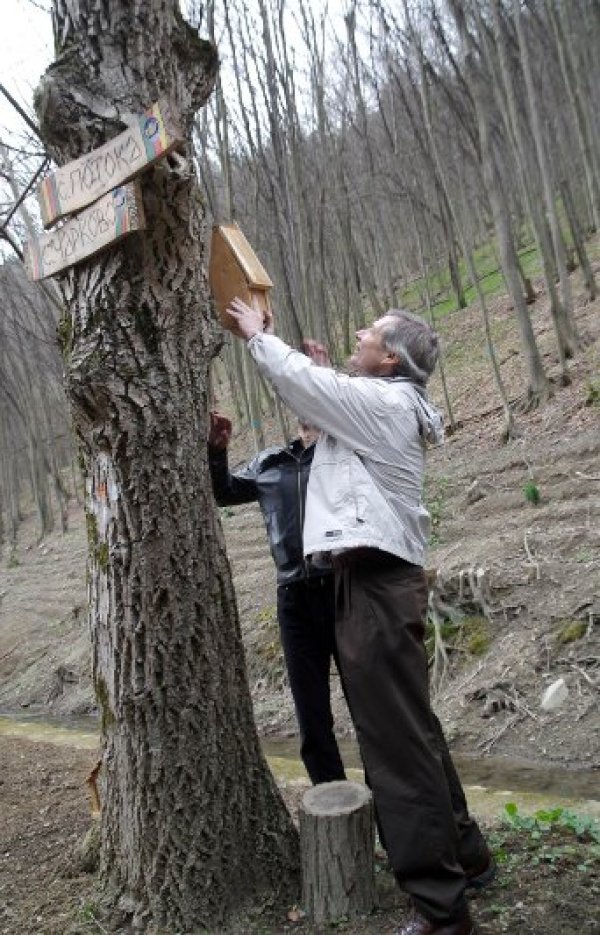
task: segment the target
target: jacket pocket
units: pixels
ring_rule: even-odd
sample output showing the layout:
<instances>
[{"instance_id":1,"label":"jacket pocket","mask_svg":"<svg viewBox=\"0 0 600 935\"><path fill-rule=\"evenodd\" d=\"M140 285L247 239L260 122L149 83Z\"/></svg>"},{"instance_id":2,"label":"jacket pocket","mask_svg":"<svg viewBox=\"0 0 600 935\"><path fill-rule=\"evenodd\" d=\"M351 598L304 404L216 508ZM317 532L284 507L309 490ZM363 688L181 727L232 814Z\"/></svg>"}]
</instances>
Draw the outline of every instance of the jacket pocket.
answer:
<instances>
[{"instance_id":1,"label":"jacket pocket","mask_svg":"<svg viewBox=\"0 0 600 935\"><path fill-rule=\"evenodd\" d=\"M349 487L351 491L355 525L362 525L368 524L373 525L379 519L377 507L375 503L375 490L373 482L361 462L357 460L351 467L349 474Z\"/></svg>"}]
</instances>

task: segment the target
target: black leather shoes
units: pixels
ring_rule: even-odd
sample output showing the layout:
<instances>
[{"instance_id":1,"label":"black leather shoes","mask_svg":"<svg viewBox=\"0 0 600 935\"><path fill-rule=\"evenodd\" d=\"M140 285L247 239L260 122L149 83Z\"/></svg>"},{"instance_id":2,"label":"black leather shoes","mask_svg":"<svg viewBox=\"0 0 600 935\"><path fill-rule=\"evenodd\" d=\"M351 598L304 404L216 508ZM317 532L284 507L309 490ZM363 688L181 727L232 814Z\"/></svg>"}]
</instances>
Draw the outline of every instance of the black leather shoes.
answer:
<instances>
[{"instance_id":1,"label":"black leather shoes","mask_svg":"<svg viewBox=\"0 0 600 935\"><path fill-rule=\"evenodd\" d=\"M477 930L468 910L460 921L449 923L434 923L418 915L414 916L413 920L401 929L396 931L395 935L476 935Z\"/></svg>"}]
</instances>

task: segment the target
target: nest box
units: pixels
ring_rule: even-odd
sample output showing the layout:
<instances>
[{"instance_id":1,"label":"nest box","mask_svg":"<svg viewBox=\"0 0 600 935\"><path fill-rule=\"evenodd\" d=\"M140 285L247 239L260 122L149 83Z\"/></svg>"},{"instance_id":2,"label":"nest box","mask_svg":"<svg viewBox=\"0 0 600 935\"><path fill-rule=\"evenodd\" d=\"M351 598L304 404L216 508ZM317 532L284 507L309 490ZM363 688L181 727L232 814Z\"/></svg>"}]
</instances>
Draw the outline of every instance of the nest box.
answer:
<instances>
[{"instance_id":1,"label":"nest box","mask_svg":"<svg viewBox=\"0 0 600 935\"><path fill-rule=\"evenodd\" d=\"M233 223L213 226L209 271L209 284L222 325L226 328L230 328L233 320L226 310L232 299L238 297L249 305L259 308L265 313L271 309L269 293L273 283L237 224Z\"/></svg>"}]
</instances>

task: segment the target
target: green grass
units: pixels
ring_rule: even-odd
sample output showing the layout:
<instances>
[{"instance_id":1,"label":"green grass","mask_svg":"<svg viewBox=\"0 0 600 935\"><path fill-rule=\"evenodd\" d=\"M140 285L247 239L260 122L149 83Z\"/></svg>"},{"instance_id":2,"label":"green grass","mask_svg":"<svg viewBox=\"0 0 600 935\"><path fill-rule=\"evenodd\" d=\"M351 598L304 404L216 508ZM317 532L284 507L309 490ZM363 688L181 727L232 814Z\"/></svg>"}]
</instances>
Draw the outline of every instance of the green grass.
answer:
<instances>
[{"instance_id":1,"label":"green grass","mask_svg":"<svg viewBox=\"0 0 600 935\"><path fill-rule=\"evenodd\" d=\"M573 872L594 877L597 873L600 862L600 827L596 820L559 807L538 810L531 816L522 815L514 801L505 805L504 817L504 828L498 827L488 835L488 842L502 871L496 885L503 886L509 885L511 874L516 879L522 878L524 873L531 873L534 867L546 868L544 875L553 871L562 875L569 869Z\"/></svg>"},{"instance_id":2,"label":"green grass","mask_svg":"<svg viewBox=\"0 0 600 935\"><path fill-rule=\"evenodd\" d=\"M596 856L600 856L600 825L596 819L559 807L548 809L539 809L531 816L522 815L516 803L510 802L505 805L503 818L506 824L514 829L528 834L535 840L540 840L545 833L560 830L568 831L580 839L587 840L593 849Z\"/></svg>"},{"instance_id":3,"label":"green grass","mask_svg":"<svg viewBox=\"0 0 600 935\"><path fill-rule=\"evenodd\" d=\"M443 320L449 315L459 311L451 284L447 263L444 259L440 268L430 270L428 277L417 277L403 287L398 284L397 293L400 305L422 315L427 315L427 284L432 301L432 311L436 325L443 331ZM495 238L491 235L490 240L473 250L473 258L481 290L486 298L506 294L507 290L499 264ZM542 265L537 248L531 240L531 233L528 228L524 228L519 239L523 246L517 251L524 276L531 280L542 275ZM471 284L465 261L461 257L458 264L466 305L474 303L478 295ZM586 249L591 261L600 257L600 239L586 240ZM560 202L559 211L567 248L571 246L571 239L564 221ZM364 310L366 323L371 323L377 315L367 302ZM335 346L339 348L342 344L341 330L336 336ZM594 390L588 404L595 404L597 400Z\"/></svg>"},{"instance_id":4,"label":"green grass","mask_svg":"<svg viewBox=\"0 0 600 935\"><path fill-rule=\"evenodd\" d=\"M499 268L493 242L478 247L472 254L481 290L486 298L507 292L502 272ZM436 321L459 309L452 290L448 268L446 266L430 273L428 279L430 293L434 302L432 311ZM424 312L426 308L426 279L422 277L410 283L401 293L402 303L412 311ZM536 247L529 244L520 249L519 255L524 275L530 277L540 274L541 265ZM477 297L476 290L470 283L465 260L461 259L459 263L460 276L463 283L466 302L470 305Z\"/></svg>"},{"instance_id":5,"label":"green grass","mask_svg":"<svg viewBox=\"0 0 600 935\"><path fill-rule=\"evenodd\" d=\"M542 266L537 248L534 246L527 246L519 251L519 257L524 274L529 277L539 275L542 270Z\"/></svg>"},{"instance_id":6,"label":"green grass","mask_svg":"<svg viewBox=\"0 0 600 935\"><path fill-rule=\"evenodd\" d=\"M535 506L539 504L540 500L540 492L538 487L532 479L530 479L523 485L523 493L526 501Z\"/></svg>"}]
</instances>

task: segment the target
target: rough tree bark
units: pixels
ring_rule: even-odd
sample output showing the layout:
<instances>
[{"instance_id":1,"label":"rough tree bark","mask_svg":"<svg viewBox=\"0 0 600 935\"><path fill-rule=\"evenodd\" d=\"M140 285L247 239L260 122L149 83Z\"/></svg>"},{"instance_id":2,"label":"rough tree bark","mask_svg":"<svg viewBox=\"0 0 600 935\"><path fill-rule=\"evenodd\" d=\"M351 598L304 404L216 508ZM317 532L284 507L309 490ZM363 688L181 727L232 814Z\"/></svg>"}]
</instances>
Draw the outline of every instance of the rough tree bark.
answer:
<instances>
[{"instance_id":1,"label":"rough tree bark","mask_svg":"<svg viewBox=\"0 0 600 935\"><path fill-rule=\"evenodd\" d=\"M302 863L302 904L310 920L318 926L367 914L373 910L376 900L374 869L374 828L372 795L367 787L355 782L340 781L319 784L306 792L299 809L300 832Z\"/></svg>"},{"instance_id":2,"label":"rough tree bark","mask_svg":"<svg viewBox=\"0 0 600 935\"><path fill-rule=\"evenodd\" d=\"M560 183L561 195L575 250L578 258L584 284L590 301L595 301L597 291L594 273L585 246L583 233L580 225L570 184L566 175Z\"/></svg>"},{"instance_id":3,"label":"rough tree bark","mask_svg":"<svg viewBox=\"0 0 600 935\"><path fill-rule=\"evenodd\" d=\"M101 876L107 905L118 925L140 931L196 932L215 927L262 892L278 890L282 898L297 881L297 835L261 753L253 721L235 601L222 536L212 498L206 460L208 366L219 344L201 264L204 210L188 149L185 156L170 157L142 177L147 229L60 277L68 318L61 329L68 351L67 382L84 467L89 538L89 599L96 693L102 711L106 792L102 810ZM217 52L182 19L176 0L55 0L53 11L57 58L43 77L35 99L41 133L50 154L60 164L75 159L123 130L129 113L139 113L163 94L174 100L189 142L195 112L210 94L217 68Z\"/></svg>"}]
</instances>

